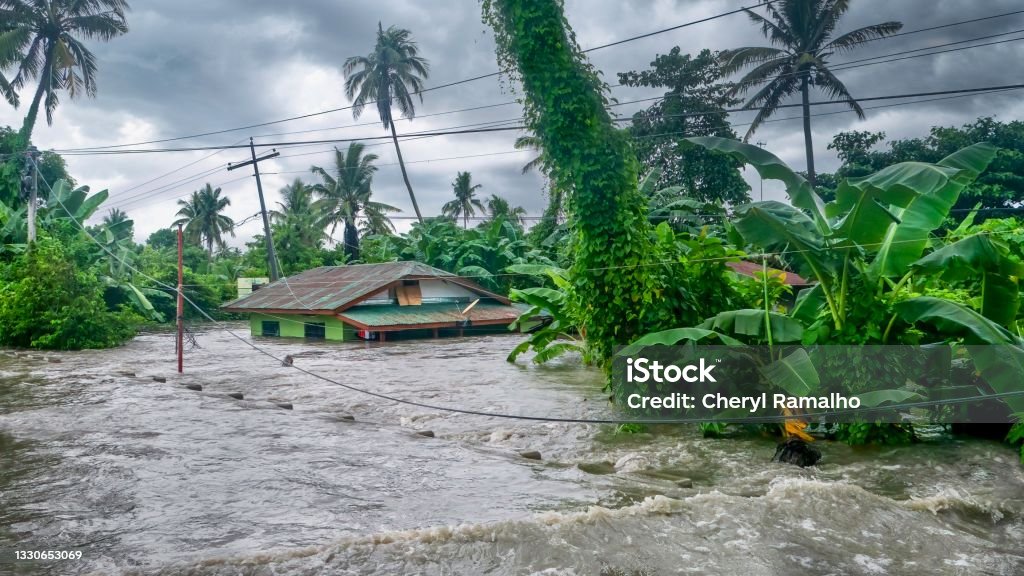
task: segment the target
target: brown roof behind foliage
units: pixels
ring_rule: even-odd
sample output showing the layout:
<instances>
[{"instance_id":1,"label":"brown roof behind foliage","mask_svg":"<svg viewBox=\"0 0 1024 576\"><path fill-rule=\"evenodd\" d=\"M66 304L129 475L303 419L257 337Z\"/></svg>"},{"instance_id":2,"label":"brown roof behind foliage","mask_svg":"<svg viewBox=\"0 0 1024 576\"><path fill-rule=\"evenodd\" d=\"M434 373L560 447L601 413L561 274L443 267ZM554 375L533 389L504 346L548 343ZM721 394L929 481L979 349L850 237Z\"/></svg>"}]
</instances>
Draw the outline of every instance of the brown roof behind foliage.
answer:
<instances>
[{"instance_id":1,"label":"brown roof behind foliage","mask_svg":"<svg viewBox=\"0 0 1024 576\"><path fill-rule=\"evenodd\" d=\"M736 272L743 275L756 278L759 273L763 272L763 264L746 261L739 261L737 262L729 262L726 264ZM784 274L784 283L790 286L807 286L812 282L794 273L777 269L768 266L768 272L771 274Z\"/></svg>"}]
</instances>

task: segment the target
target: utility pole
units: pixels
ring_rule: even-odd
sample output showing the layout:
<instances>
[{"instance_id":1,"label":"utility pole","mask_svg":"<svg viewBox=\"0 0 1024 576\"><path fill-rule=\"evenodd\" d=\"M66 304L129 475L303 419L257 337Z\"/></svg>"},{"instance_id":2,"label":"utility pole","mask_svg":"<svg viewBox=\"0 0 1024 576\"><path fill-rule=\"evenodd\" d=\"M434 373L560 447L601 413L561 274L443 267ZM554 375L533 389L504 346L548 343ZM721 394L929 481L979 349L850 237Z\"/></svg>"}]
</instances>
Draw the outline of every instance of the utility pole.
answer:
<instances>
[{"instance_id":1,"label":"utility pole","mask_svg":"<svg viewBox=\"0 0 1024 576\"><path fill-rule=\"evenodd\" d=\"M183 318L184 303L183 292L183 233L182 226L179 222L177 232L178 266L177 270L178 274L177 299L176 314L177 333L176 337L177 367L178 373L183 373L183 333L184 329Z\"/></svg>"},{"instance_id":2,"label":"utility pole","mask_svg":"<svg viewBox=\"0 0 1024 576\"><path fill-rule=\"evenodd\" d=\"M31 245L36 239L37 234L36 229L36 216L38 199L38 161L40 154L38 150L35 146L30 146L27 151L25 160L29 182L27 182L28 194L29 198L28 203L27 236L28 243Z\"/></svg>"},{"instance_id":3,"label":"utility pole","mask_svg":"<svg viewBox=\"0 0 1024 576\"><path fill-rule=\"evenodd\" d=\"M227 170L229 171L249 165L253 165L259 199L264 229L268 263L268 271L272 282L278 280L280 276L277 259L276 255L263 193L258 165L260 161L266 160L280 155L275 148L272 152L257 158L253 140L250 136L250 144L251 160L238 163L229 163Z\"/></svg>"},{"instance_id":4,"label":"utility pole","mask_svg":"<svg viewBox=\"0 0 1024 576\"><path fill-rule=\"evenodd\" d=\"M759 174L760 184L760 201L764 202L763 201L763 176L762 178ZM766 144L765 142L759 141L755 143L758 147L763 149Z\"/></svg>"}]
</instances>

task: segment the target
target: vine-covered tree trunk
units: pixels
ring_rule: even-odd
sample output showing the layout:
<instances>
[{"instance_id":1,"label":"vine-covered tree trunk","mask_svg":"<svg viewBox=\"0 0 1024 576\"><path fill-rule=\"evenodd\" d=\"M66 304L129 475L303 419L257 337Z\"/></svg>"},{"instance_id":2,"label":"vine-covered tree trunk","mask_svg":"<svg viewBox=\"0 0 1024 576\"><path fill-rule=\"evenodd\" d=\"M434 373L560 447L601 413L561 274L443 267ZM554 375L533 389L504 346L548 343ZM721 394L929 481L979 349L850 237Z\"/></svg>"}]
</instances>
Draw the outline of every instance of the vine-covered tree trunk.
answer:
<instances>
[{"instance_id":1,"label":"vine-covered tree trunk","mask_svg":"<svg viewBox=\"0 0 1024 576\"><path fill-rule=\"evenodd\" d=\"M638 166L625 134L614 127L607 111L602 82L581 54L559 0L483 0L484 19L495 28L500 69L518 72L525 95L526 120L552 164L551 175L556 189L572 191L569 206L577 236L573 276L575 299L580 308L587 340L599 360L609 359L614 345L628 343L642 332L645 306L651 303L658 291L644 261L650 242L650 226L646 217L646 204L638 189Z\"/></svg>"}]
</instances>

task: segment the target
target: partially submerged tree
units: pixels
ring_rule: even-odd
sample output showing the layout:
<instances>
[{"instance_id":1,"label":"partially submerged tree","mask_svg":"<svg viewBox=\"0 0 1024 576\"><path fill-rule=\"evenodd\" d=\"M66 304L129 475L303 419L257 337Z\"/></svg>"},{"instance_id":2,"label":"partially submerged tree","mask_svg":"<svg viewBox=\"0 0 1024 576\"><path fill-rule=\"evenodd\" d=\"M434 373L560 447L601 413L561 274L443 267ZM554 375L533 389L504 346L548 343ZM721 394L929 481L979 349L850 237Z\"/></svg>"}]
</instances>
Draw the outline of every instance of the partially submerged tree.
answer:
<instances>
[{"instance_id":1,"label":"partially submerged tree","mask_svg":"<svg viewBox=\"0 0 1024 576\"><path fill-rule=\"evenodd\" d=\"M525 97L525 119L528 128L538 139L551 165L551 177L555 188L573 191L570 201L576 235L576 258L571 272L573 284L570 297L579 307L582 327L599 363L607 359L616 343L627 343L643 331L646 307L653 302L658 289L644 266L650 244L650 231L645 200L638 190L638 164L625 133L614 127L606 107L605 87L584 57L568 24L560 0L483 0L484 19L495 29L499 68L519 76Z\"/></svg>"}]
</instances>

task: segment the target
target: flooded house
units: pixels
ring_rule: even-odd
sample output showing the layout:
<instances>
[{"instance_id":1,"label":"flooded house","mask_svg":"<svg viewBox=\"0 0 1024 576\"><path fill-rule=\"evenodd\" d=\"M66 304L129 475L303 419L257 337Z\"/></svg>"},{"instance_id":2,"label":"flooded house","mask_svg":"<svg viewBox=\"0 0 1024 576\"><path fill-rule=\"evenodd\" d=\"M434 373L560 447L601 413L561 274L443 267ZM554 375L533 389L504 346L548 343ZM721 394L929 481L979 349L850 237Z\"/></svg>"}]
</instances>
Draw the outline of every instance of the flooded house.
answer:
<instances>
[{"instance_id":1,"label":"flooded house","mask_svg":"<svg viewBox=\"0 0 1024 576\"><path fill-rule=\"evenodd\" d=\"M249 315L252 336L308 338L341 341L361 339L382 341L397 337L427 337L454 336L504 331L527 308L514 305L505 297L487 290L473 281L418 262L395 262L389 263L318 267L256 288L251 292L221 306L224 311Z\"/></svg>"}]
</instances>

